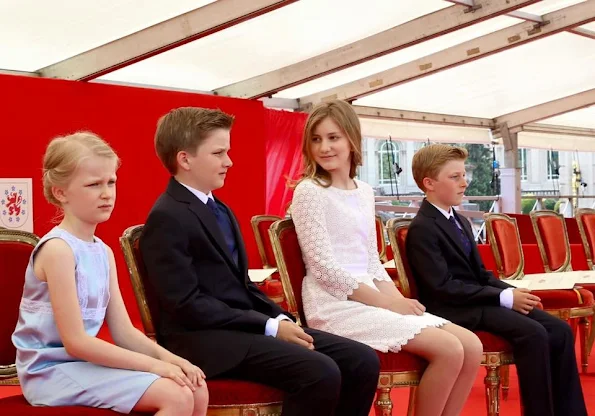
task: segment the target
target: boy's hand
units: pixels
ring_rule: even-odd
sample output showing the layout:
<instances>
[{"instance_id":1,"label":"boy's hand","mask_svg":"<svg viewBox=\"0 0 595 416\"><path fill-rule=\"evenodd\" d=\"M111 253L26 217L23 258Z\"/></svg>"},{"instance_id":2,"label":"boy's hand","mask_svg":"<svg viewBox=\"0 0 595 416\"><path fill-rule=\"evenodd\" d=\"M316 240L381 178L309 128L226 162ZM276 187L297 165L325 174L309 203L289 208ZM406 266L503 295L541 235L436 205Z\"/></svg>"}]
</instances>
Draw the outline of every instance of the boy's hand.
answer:
<instances>
[{"instance_id":1,"label":"boy's hand","mask_svg":"<svg viewBox=\"0 0 595 416\"><path fill-rule=\"evenodd\" d=\"M423 305L415 299L404 298L400 298L392 302L388 309L396 313L403 315L423 315L426 309L424 305Z\"/></svg>"},{"instance_id":2,"label":"boy's hand","mask_svg":"<svg viewBox=\"0 0 595 416\"><path fill-rule=\"evenodd\" d=\"M517 288L513 290L513 304L512 309L520 313L527 315L537 304L540 300L540 298L536 296L531 294L529 289L524 288Z\"/></svg>"},{"instance_id":3,"label":"boy's hand","mask_svg":"<svg viewBox=\"0 0 595 416\"><path fill-rule=\"evenodd\" d=\"M291 321L285 320L280 321L276 338L305 347L311 350L314 350L313 338L309 335L298 325Z\"/></svg>"}]
</instances>

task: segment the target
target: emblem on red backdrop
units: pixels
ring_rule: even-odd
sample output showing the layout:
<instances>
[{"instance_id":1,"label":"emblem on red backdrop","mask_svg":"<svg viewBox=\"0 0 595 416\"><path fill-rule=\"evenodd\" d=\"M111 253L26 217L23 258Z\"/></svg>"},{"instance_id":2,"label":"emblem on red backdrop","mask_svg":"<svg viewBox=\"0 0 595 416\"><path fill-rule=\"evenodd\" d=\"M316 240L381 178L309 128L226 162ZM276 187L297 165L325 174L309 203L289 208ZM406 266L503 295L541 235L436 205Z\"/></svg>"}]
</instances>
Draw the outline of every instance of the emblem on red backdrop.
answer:
<instances>
[{"instance_id":1,"label":"emblem on red backdrop","mask_svg":"<svg viewBox=\"0 0 595 416\"><path fill-rule=\"evenodd\" d=\"M32 204L31 203L31 179L20 180L16 179L0 179L0 226L11 229L23 230L32 232L32 222L30 218Z\"/></svg>"}]
</instances>

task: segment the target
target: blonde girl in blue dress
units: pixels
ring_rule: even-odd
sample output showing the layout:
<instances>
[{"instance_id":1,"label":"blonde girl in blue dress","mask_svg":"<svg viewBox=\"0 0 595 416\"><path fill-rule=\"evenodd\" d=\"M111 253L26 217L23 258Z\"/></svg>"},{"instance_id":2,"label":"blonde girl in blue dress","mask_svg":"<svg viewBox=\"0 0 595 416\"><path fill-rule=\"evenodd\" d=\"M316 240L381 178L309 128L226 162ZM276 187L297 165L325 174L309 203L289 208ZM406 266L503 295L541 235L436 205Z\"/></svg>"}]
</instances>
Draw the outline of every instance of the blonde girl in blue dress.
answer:
<instances>
[{"instance_id":1,"label":"blonde girl in blue dress","mask_svg":"<svg viewBox=\"0 0 595 416\"><path fill-rule=\"evenodd\" d=\"M16 367L24 395L32 405L41 406L79 405L110 409L123 413L134 411L151 412L157 415L206 415L208 392L202 370L184 359L169 352L152 341L134 327L129 318L119 288L113 251L94 235L96 226L110 218L116 200L116 173L120 161L109 145L93 133L81 132L68 136L55 138L49 145L44 158L43 185L45 198L64 212L62 221L41 239L31 256L27 269L18 322L12 339L17 351ZM96 337L105 319L108 325L115 345Z\"/></svg>"}]
</instances>

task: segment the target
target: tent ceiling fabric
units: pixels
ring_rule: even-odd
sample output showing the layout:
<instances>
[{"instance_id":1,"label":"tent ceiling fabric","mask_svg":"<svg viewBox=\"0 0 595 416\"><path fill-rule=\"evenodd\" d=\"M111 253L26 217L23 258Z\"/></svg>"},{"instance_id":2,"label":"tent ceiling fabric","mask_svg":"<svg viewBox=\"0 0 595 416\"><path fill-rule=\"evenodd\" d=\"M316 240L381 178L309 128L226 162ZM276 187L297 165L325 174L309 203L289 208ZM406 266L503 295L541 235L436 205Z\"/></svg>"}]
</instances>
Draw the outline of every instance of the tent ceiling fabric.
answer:
<instances>
[{"instance_id":1,"label":"tent ceiling fabric","mask_svg":"<svg viewBox=\"0 0 595 416\"><path fill-rule=\"evenodd\" d=\"M216 0L177 0L172 2L160 1L153 1L149 8L143 0L103 0L99 1L83 0L48 0L44 1L34 0L0 0L0 68L31 72L130 34L160 22L213 2Z\"/></svg>"},{"instance_id":2,"label":"tent ceiling fabric","mask_svg":"<svg viewBox=\"0 0 595 416\"><path fill-rule=\"evenodd\" d=\"M586 90L595 88L595 79L594 72L586 68L595 68L595 41L568 33L560 33L543 39L447 70L365 97L354 102L358 105L381 107L395 107L400 109L493 118L502 115Z\"/></svg>"},{"instance_id":3,"label":"tent ceiling fabric","mask_svg":"<svg viewBox=\"0 0 595 416\"><path fill-rule=\"evenodd\" d=\"M453 5L442 0L400 0L397 14L393 0L368 0L364 3L360 0L302 0L264 15L106 75L102 79L150 84L209 91L304 60L385 30L423 15Z\"/></svg>"},{"instance_id":4,"label":"tent ceiling fabric","mask_svg":"<svg viewBox=\"0 0 595 416\"><path fill-rule=\"evenodd\" d=\"M576 33L562 32L376 92L354 101L355 105L418 112L496 119L500 116L595 88L595 20L595 0L533 0L524 8L514 0L509 8L514 17L502 15L474 22L469 26L402 49L278 91L273 98L299 104L298 100L411 62L529 20L538 22L541 16L581 4L587 17ZM442 0L299 0L267 13L104 75L98 81L209 92L312 58L430 14L448 9L470 11L452 1ZM34 0L0 0L0 70L34 72L64 60L214 2L218 0L154 0L149 3L141 0L49 0L45 2ZM454 125L447 126L380 119L362 118L362 125L367 135L383 138L390 134L395 138L418 140L489 142L490 130ZM520 131L519 145L576 150L595 151L595 137ZM545 125L595 129L595 101L592 106L538 121ZM473 0L485 10L500 0ZM436 28L420 27L415 35L420 39ZM538 23L526 25L536 31L542 30Z\"/></svg>"},{"instance_id":5,"label":"tent ceiling fabric","mask_svg":"<svg viewBox=\"0 0 595 416\"><path fill-rule=\"evenodd\" d=\"M546 119L539 122L545 124L557 125L570 127L574 127L595 129L595 104L593 106Z\"/></svg>"}]
</instances>

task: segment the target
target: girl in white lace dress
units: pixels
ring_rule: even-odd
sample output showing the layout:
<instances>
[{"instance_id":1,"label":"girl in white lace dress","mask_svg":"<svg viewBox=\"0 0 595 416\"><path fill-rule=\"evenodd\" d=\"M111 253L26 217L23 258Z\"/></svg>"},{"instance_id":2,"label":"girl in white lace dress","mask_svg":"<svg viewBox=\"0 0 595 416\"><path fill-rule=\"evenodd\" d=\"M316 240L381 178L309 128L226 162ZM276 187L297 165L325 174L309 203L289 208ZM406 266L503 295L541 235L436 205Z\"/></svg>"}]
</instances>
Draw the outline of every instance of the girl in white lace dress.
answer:
<instances>
[{"instance_id":1,"label":"girl in white lace dress","mask_svg":"<svg viewBox=\"0 0 595 416\"><path fill-rule=\"evenodd\" d=\"M12 340L17 350L16 365L21 386L26 399L34 406L86 406L111 409L128 414L131 410L153 412L158 415L182 415L205 416L208 403L208 392L202 371L191 363L165 350L134 328L127 314L118 285L114 256L112 250L94 235L97 224L109 220L116 198L115 181L119 160L109 145L92 133L84 132L54 139L49 145L44 158L43 182L45 198L63 211L64 217L60 224L42 238L32 254L26 272L24 290L19 311L19 318ZM95 337L106 319L116 346Z\"/></svg>"},{"instance_id":2,"label":"girl in white lace dress","mask_svg":"<svg viewBox=\"0 0 595 416\"><path fill-rule=\"evenodd\" d=\"M306 122L303 141L304 173L294 192L291 211L307 270L303 283L302 293L305 314L308 326L359 341L383 352L398 352L402 349L422 357L430 363L419 385L415 416L454 416L460 413L475 379L482 355L482 345L474 334L441 318L425 312L425 307L416 300L403 298L380 262L376 244L374 192L369 185L354 178L357 166L362 163L360 121L350 105L342 101L333 101L319 105L313 111Z\"/></svg>"}]
</instances>

